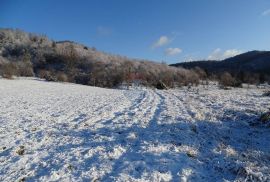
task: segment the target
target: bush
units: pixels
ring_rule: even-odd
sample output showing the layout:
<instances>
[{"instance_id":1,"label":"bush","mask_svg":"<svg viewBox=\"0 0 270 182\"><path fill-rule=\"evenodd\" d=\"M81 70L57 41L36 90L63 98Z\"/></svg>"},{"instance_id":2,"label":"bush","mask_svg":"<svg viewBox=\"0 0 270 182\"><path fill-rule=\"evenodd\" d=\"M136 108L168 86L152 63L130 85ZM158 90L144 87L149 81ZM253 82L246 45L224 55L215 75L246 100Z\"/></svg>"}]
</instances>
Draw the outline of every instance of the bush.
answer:
<instances>
[{"instance_id":1,"label":"bush","mask_svg":"<svg viewBox=\"0 0 270 182\"><path fill-rule=\"evenodd\" d=\"M76 75L74 79L75 81L75 83L85 85L89 85L90 80L90 76L87 74L80 73Z\"/></svg>"},{"instance_id":2,"label":"bush","mask_svg":"<svg viewBox=\"0 0 270 182\"><path fill-rule=\"evenodd\" d=\"M235 80L231 75L230 73L226 72L224 72L220 77L219 83L221 86L225 88L226 87L234 86L235 84Z\"/></svg>"},{"instance_id":3,"label":"bush","mask_svg":"<svg viewBox=\"0 0 270 182\"><path fill-rule=\"evenodd\" d=\"M2 65L1 68L2 72L1 70L1 75L3 78L12 79L12 77L17 75L18 73L18 69L16 65L17 64L11 63L6 63Z\"/></svg>"},{"instance_id":4,"label":"bush","mask_svg":"<svg viewBox=\"0 0 270 182\"><path fill-rule=\"evenodd\" d=\"M57 80L54 75L51 71L44 70L40 70L38 75L39 77L44 79L48 81L57 81Z\"/></svg>"},{"instance_id":5,"label":"bush","mask_svg":"<svg viewBox=\"0 0 270 182\"><path fill-rule=\"evenodd\" d=\"M57 80L63 82L68 82L68 76L64 73L58 73L57 76Z\"/></svg>"},{"instance_id":6,"label":"bush","mask_svg":"<svg viewBox=\"0 0 270 182\"><path fill-rule=\"evenodd\" d=\"M207 75L205 71L206 70L204 70L199 67L195 67L195 68L191 70L193 71L198 75L199 79L203 80L207 79Z\"/></svg>"},{"instance_id":7,"label":"bush","mask_svg":"<svg viewBox=\"0 0 270 182\"><path fill-rule=\"evenodd\" d=\"M237 80L236 82L235 80L234 87L237 87L242 88L243 86L242 87L243 82L242 84L241 80Z\"/></svg>"},{"instance_id":8,"label":"bush","mask_svg":"<svg viewBox=\"0 0 270 182\"><path fill-rule=\"evenodd\" d=\"M29 77L34 76L33 66L32 66L31 62L20 62L20 64L18 64L18 73L20 76L24 76Z\"/></svg>"}]
</instances>

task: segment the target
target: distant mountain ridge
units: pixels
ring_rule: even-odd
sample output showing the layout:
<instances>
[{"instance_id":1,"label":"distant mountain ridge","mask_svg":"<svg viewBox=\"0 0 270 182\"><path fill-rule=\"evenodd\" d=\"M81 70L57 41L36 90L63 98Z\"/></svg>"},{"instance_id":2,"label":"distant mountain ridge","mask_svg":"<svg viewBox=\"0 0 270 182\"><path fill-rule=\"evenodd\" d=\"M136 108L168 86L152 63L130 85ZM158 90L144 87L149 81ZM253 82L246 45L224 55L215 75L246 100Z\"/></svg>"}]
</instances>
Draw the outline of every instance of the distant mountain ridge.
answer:
<instances>
[{"instance_id":1,"label":"distant mountain ridge","mask_svg":"<svg viewBox=\"0 0 270 182\"><path fill-rule=\"evenodd\" d=\"M229 72L233 74L237 74L240 72L246 72L253 73L270 75L270 51L251 51L220 61L209 61L211 60L188 62L172 64L171 66L187 68L187 69L191 69L197 67L199 67L205 70L209 73L212 73Z\"/></svg>"}]
</instances>

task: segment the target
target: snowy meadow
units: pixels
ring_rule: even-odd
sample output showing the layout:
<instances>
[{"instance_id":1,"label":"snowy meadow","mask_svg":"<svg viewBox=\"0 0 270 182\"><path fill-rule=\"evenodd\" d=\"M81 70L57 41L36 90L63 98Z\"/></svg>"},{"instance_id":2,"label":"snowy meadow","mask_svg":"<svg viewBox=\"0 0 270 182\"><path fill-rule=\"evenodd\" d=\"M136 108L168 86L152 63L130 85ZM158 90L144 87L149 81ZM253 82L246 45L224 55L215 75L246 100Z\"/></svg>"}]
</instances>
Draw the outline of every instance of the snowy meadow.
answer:
<instances>
[{"instance_id":1,"label":"snowy meadow","mask_svg":"<svg viewBox=\"0 0 270 182\"><path fill-rule=\"evenodd\" d=\"M0 79L0 181L238 181L270 181L270 128L258 121L261 113L266 112L270 106L270 97L262 97L263 89L251 88L236 88L229 90L224 90L215 85L194 87L190 89L184 87L179 89L161 90L142 88L134 88L127 90L108 89L65 83L49 82L33 78L22 78L13 80Z\"/></svg>"}]
</instances>

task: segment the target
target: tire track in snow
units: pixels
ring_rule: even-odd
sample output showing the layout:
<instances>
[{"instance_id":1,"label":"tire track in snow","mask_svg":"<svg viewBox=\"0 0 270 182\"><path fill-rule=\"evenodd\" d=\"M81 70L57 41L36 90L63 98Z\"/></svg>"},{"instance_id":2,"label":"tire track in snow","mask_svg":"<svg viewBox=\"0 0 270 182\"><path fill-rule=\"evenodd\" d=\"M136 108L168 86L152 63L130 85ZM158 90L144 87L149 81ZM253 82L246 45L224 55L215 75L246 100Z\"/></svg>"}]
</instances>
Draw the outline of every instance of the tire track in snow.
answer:
<instances>
[{"instance_id":1,"label":"tire track in snow","mask_svg":"<svg viewBox=\"0 0 270 182\"><path fill-rule=\"evenodd\" d=\"M157 95L151 90L141 90L139 95L140 96L134 99L134 91L130 92L126 91L127 97L129 97L128 93L132 93L131 98L133 100L130 106L125 108L121 111L115 113L104 120L104 118L96 122L89 128L94 135L90 137L88 142L93 150L98 150L100 154L99 155L95 155L89 160L94 162L90 162L84 167L92 169L98 169L104 171L104 173L109 173L109 166L113 165L114 161L109 157L104 157L100 158L100 156L107 156L116 155L114 152L118 151L120 156L124 155L125 151L131 150L131 147L134 146L134 142L128 139L130 133L136 133L136 136L141 135L140 130L144 130L148 126L156 107L155 106L159 101ZM103 174L99 174L98 178L102 178ZM104 145L100 145L100 143L106 143L105 147L104 149ZM103 165L106 164L106 167Z\"/></svg>"},{"instance_id":2,"label":"tire track in snow","mask_svg":"<svg viewBox=\"0 0 270 182\"><path fill-rule=\"evenodd\" d=\"M98 127L105 127L109 125L118 124L127 124L128 119L130 119L126 116L129 116L131 112L135 110L136 108L140 107L140 105L144 103L147 98L146 93L147 95L147 91L143 91L143 92L139 94L139 96L132 101L131 100L131 105L125 107L121 110L117 109L114 110L116 111L111 111L111 114L106 117L98 117L94 123L98 123L96 124L101 125ZM96 125L95 124L91 127L96 129Z\"/></svg>"},{"instance_id":3,"label":"tire track in snow","mask_svg":"<svg viewBox=\"0 0 270 182\"><path fill-rule=\"evenodd\" d=\"M90 127L88 127L86 134L87 135L82 137L90 137L85 145L86 147L90 145L91 146L90 150L96 150L101 155L95 155L86 161L90 161L83 164L84 168L97 168L105 172L112 161L106 157L103 159L99 156L111 156L115 149L118 150L118 147L122 140L121 134L120 136L119 133L123 134L122 131L128 129L129 125L126 124L127 117L129 118L134 115L130 115L129 112L131 112L141 105L147 103L150 95L148 91L142 91L134 93L128 91L125 93L133 93L131 96L132 101L130 106L123 108L123 111L119 111L119 110L111 115L107 115L107 118L102 118L96 122ZM77 131L81 133L85 133L84 130ZM100 145L100 143L106 143L106 145ZM117 141L112 141L114 137ZM104 166L105 162L109 165Z\"/></svg>"},{"instance_id":4,"label":"tire track in snow","mask_svg":"<svg viewBox=\"0 0 270 182\"><path fill-rule=\"evenodd\" d=\"M161 113L164 111L165 103L165 97L161 94L156 91L148 91L149 95L145 95L151 98L148 102L140 103L142 104L139 105L144 107L143 112L139 115L141 116L145 116L146 112L148 116L147 118L148 122L146 126L145 127L145 123L142 125L137 125L129 128L127 132L135 132L136 137L132 140L131 140L129 145L126 145L125 151L116 162L114 162L112 169L113 169L111 172L102 177L103 182L104 181L110 181L112 180L120 174L122 173L125 168L125 163L129 162L132 163L137 161L141 161L142 156L143 157L141 153L140 153L145 140L152 140L152 137L157 134L155 134L155 130L159 127L158 125L158 121L160 118ZM135 114L137 115L132 116L132 117L137 119L138 113Z\"/></svg>"},{"instance_id":5,"label":"tire track in snow","mask_svg":"<svg viewBox=\"0 0 270 182\"><path fill-rule=\"evenodd\" d=\"M189 96L188 98L187 94L179 96L180 95L176 95L173 91L164 91L164 93L166 96L167 102L166 100L167 114L175 118L171 119L178 122L181 121L189 121L189 122L194 119L194 115L192 113L191 115L190 109ZM175 114L176 113L181 113L181 115ZM179 93L182 94L182 92Z\"/></svg>"}]
</instances>

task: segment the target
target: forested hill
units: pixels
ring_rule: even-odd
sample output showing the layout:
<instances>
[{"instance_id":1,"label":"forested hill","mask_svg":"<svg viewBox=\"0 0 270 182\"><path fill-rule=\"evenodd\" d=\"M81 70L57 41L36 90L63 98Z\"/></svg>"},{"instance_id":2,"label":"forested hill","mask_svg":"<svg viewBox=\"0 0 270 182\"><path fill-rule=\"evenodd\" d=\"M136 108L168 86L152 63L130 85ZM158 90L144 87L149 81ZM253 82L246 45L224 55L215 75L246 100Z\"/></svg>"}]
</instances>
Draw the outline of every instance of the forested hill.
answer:
<instances>
[{"instance_id":1,"label":"forested hill","mask_svg":"<svg viewBox=\"0 0 270 182\"><path fill-rule=\"evenodd\" d=\"M88 85L103 87L114 87L125 82L140 81L140 83L149 86L156 86L161 82L165 83L168 87L172 87L176 84L186 84L198 82L199 76L193 71L180 68L171 67L165 64L143 60L132 59L124 56L114 55L102 52L97 50L93 47L89 47L72 41L54 41L43 35L39 35L18 30L10 29L0 29L0 76L8 78L15 76L35 76L47 79L53 81L65 81Z\"/></svg>"},{"instance_id":2,"label":"forested hill","mask_svg":"<svg viewBox=\"0 0 270 182\"><path fill-rule=\"evenodd\" d=\"M187 68L188 69L199 67L203 69L210 74L216 74L224 72L228 72L235 76L246 75L256 75L262 78L263 79L270 76L270 51L251 51L236 56L231 58L226 59L221 61L199 61L189 62L179 63L171 65L171 66Z\"/></svg>"}]
</instances>

